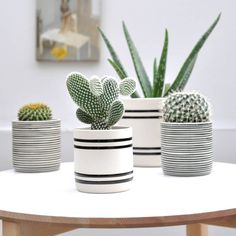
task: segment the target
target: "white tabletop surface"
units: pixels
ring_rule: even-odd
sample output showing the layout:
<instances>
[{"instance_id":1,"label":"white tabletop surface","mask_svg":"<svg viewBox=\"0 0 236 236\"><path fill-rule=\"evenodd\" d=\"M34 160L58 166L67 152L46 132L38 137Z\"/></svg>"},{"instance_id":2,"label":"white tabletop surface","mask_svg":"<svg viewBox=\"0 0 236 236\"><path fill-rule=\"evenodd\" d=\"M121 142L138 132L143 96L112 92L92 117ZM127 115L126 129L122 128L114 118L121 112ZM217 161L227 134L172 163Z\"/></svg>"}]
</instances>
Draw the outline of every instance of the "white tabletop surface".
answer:
<instances>
[{"instance_id":1,"label":"white tabletop surface","mask_svg":"<svg viewBox=\"0 0 236 236\"><path fill-rule=\"evenodd\" d=\"M235 186L236 174L236 165L223 163L214 163L213 167L213 171L211 175L199 177L178 177L164 176L161 168L135 168L134 173L134 179L132 189L126 192L111 194L88 194L79 192L75 190L73 163L63 163L61 167L60 171L54 172L35 174L31 174L17 173L13 170L9 170L0 172L0 210L5 211L37 215L88 218L118 218L163 216L182 215L209 212L236 208L236 190Z\"/></svg>"}]
</instances>

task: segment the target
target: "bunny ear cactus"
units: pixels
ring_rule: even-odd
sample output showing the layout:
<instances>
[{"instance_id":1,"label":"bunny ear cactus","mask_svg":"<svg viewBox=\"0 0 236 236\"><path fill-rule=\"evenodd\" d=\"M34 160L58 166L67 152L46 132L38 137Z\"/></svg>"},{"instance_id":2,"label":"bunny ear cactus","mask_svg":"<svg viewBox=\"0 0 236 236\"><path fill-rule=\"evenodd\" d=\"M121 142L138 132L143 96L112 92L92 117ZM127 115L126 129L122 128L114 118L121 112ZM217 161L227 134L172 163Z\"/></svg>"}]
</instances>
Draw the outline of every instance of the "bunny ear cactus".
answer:
<instances>
[{"instance_id":1,"label":"bunny ear cactus","mask_svg":"<svg viewBox=\"0 0 236 236\"><path fill-rule=\"evenodd\" d=\"M210 113L209 104L204 96L198 93L194 92L177 92L169 95L164 103L163 112L163 118L165 122L176 122L180 123L187 122L185 123L192 122L208 122L209 120Z\"/></svg>"},{"instance_id":2,"label":"bunny ear cactus","mask_svg":"<svg viewBox=\"0 0 236 236\"><path fill-rule=\"evenodd\" d=\"M81 73L73 72L68 75L67 80L67 87L70 95L73 100L79 107L76 113L77 118L82 122L87 124L91 124L91 129L110 129L114 125L120 120L122 116L124 111L124 107L123 103L119 99L119 95L127 96L131 95L135 91L136 85L135 81L131 78L127 78L123 80L120 84L113 78L108 76L104 78L100 79L98 76L94 76L89 80L83 75Z\"/></svg>"}]
</instances>

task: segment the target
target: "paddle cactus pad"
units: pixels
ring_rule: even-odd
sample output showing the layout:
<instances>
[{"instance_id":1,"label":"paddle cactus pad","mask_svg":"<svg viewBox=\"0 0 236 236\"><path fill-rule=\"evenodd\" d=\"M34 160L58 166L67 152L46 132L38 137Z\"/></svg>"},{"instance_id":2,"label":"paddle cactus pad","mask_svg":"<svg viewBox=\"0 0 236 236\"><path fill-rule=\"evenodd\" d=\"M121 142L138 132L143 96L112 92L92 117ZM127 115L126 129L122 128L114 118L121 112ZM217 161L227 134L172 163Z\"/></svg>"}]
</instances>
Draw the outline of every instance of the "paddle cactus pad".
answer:
<instances>
[{"instance_id":1,"label":"paddle cactus pad","mask_svg":"<svg viewBox=\"0 0 236 236\"><path fill-rule=\"evenodd\" d=\"M87 124L91 124L91 129L109 129L118 122L121 118L123 114L124 110L124 106L121 100L119 99L120 95L131 95L135 91L136 85L134 79L128 78L119 84L114 78L107 76L101 79L97 76L93 76L90 80L80 73L72 72L67 77L67 87L70 95L73 100L79 107L76 113L78 119L82 122Z\"/></svg>"}]
</instances>

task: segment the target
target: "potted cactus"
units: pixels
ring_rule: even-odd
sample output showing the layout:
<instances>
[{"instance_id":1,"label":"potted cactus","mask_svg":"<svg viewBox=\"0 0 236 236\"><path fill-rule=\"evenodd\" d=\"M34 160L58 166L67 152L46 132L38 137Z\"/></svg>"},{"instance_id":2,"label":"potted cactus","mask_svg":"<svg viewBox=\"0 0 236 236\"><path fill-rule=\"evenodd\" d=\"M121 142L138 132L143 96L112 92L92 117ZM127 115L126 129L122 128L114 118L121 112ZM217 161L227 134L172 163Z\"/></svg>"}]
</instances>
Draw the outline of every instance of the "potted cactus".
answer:
<instances>
[{"instance_id":1,"label":"potted cactus","mask_svg":"<svg viewBox=\"0 0 236 236\"><path fill-rule=\"evenodd\" d=\"M205 97L198 93L192 92L177 92L168 96L163 107L163 121L161 124L161 131L162 163L164 174L176 176L195 176L206 175L210 173L212 168L213 149L212 138L212 123L210 119L209 103L207 101Z\"/></svg>"},{"instance_id":2,"label":"potted cactus","mask_svg":"<svg viewBox=\"0 0 236 236\"><path fill-rule=\"evenodd\" d=\"M135 71L145 98L141 98L137 92L132 95L132 99L128 99L124 101L125 109L125 113L120 123L122 125L127 125L133 127L134 159L134 164L137 166L160 166L161 162L160 131L160 123L162 120L162 109L165 98L167 96L174 91L181 91L185 88L195 64L198 54L209 36L214 29L220 18L220 14L213 23L198 41L183 64L173 83L170 85L165 83L165 77L167 60L168 46L168 32L166 29L164 42L159 64L157 64L156 58L154 59L153 70L153 82L151 83L148 75L144 67L136 47L124 22L123 23L123 29L134 66ZM125 78L129 75L124 68L114 48L111 43L105 35L103 31L99 29L102 37L110 53L112 59L107 59L121 79Z\"/></svg>"},{"instance_id":3,"label":"potted cactus","mask_svg":"<svg viewBox=\"0 0 236 236\"><path fill-rule=\"evenodd\" d=\"M18 121L13 121L12 124L13 153L13 165L15 170L19 172L41 172L54 171L59 169L61 156L61 148L60 144L61 140L60 127L60 120L52 119L52 112L50 108L45 104L39 103L31 103L23 106L19 109L18 116Z\"/></svg>"},{"instance_id":4,"label":"potted cactus","mask_svg":"<svg viewBox=\"0 0 236 236\"><path fill-rule=\"evenodd\" d=\"M134 92L135 88L135 81L129 77L119 83L113 78L109 76L101 79L97 76L93 76L90 80L80 73L72 72L67 76L67 87L70 95L73 100L79 107L76 112L77 118L82 122L91 126L87 128L76 128L74 132L74 147L75 177L76 187L79 191L91 193L106 193L124 191L129 189L133 178L133 164L132 141L132 129L129 127L114 126L122 117L124 110L123 102L119 99L119 95L128 96Z\"/></svg>"}]
</instances>

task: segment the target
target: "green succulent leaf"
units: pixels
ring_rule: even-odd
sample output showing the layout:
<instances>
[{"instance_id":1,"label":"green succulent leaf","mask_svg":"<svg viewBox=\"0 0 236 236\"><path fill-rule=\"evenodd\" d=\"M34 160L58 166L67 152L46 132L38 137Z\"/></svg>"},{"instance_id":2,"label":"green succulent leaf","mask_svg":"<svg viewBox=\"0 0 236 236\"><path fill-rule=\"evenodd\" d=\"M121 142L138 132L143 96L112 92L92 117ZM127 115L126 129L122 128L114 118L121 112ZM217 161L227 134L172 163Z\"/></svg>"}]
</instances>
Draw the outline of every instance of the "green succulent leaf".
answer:
<instances>
[{"instance_id":1,"label":"green succulent leaf","mask_svg":"<svg viewBox=\"0 0 236 236\"><path fill-rule=\"evenodd\" d=\"M107 121L107 125L108 127L112 127L114 125L120 120L123 115L124 111L124 107L123 103L119 100L117 100L112 103L110 111L108 117Z\"/></svg>"},{"instance_id":2,"label":"green succulent leaf","mask_svg":"<svg viewBox=\"0 0 236 236\"><path fill-rule=\"evenodd\" d=\"M166 83L164 86L164 94L166 94L169 89L171 85L170 83Z\"/></svg>"},{"instance_id":3,"label":"green succulent leaf","mask_svg":"<svg viewBox=\"0 0 236 236\"><path fill-rule=\"evenodd\" d=\"M181 82L178 87L179 91L185 90L184 89L187 83L193 69L196 61L197 59L198 54L196 54L195 57L193 57L189 64L188 65L188 66L184 72L182 76L182 78Z\"/></svg>"},{"instance_id":4,"label":"green succulent leaf","mask_svg":"<svg viewBox=\"0 0 236 236\"><path fill-rule=\"evenodd\" d=\"M90 90L93 95L98 97L99 96L103 93L102 81L100 80L98 76L93 76L89 82L89 84Z\"/></svg>"},{"instance_id":5,"label":"green succulent leaf","mask_svg":"<svg viewBox=\"0 0 236 236\"><path fill-rule=\"evenodd\" d=\"M124 22L123 23L123 29L125 36L129 49L132 59L135 69L136 73L143 91L145 97L151 97L152 95L152 86L151 86L149 78L146 72L140 57L138 52L132 39Z\"/></svg>"},{"instance_id":6,"label":"green succulent leaf","mask_svg":"<svg viewBox=\"0 0 236 236\"><path fill-rule=\"evenodd\" d=\"M133 94L136 88L136 83L134 79L128 77L126 78L120 82L119 88L120 92L120 94L124 96L128 96L132 94L132 92Z\"/></svg>"},{"instance_id":7,"label":"green succulent leaf","mask_svg":"<svg viewBox=\"0 0 236 236\"><path fill-rule=\"evenodd\" d=\"M221 14L219 14L215 21L213 23L209 28L203 35L196 44L187 58L180 70L175 80L168 90L165 94L166 97L170 92L175 91L180 91L183 90L189 78L195 63L196 59L197 59L197 55L209 36L214 29L218 22L220 18Z\"/></svg>"},{"instance_id":8,"label":"green succulent leaf","mask_svg":"<svg viewBox=\"0 0 236 236\"><path fill-rule=\"evenodd\" d=\"M153 68L154 72L153 89L153 97L162 97L163 95L163 91L165 78L166 66L167 61L168 45L168 32L166 29L165 34L165 36L164 43L161 56L159 63L158 70L157 67L156 59L154 60L154 64Z\"/></svg>"},{"instance_id":9,"label":"green succulent leaf","mask_svg":"<svg viewBox=\"0 0 236 236\"><path fill-rule=\"evenodd\" d=\"M71 72L67 77L67 88L71 97L76 104L83 110L88 112L90 116L91 116L95 119L103 117L103 113L101 112L100 105L98 98L91 93L88 80L83 74L75 72Z\"/></svg>"},{"instance_id":10,"label":"green succulent leaf","mask_svg":"<svg viewBox=\"0 0 236 236\"><path fill-rule=\"evenodd\" d=\"M98 27L98 29L108 49L113 60L117 67L119 67L120 74L119 72L118 75L119 75L121 79L123 79L127 77L128 77L128 75L125 70L118 56L110 42L102 30Z\"/></svg>"},{"instance_id":11,"label":"green succulent leaf","mask_svg":"<svg viewBox=\"0 0 236 236\"><path fill-rule=\"evenodd\" d=\"M78 108L76 112L76 115L78 119L82 122L86 124L92 124L94 121L95 120L91 117L93 116L91 116L84 111L79 108Z\"/></svg>"},{"instance_id":12,"label":"green succulent leaf","mask_svg":"<svg viewBox=\"0 0 236 236\"><path fill-rule=\"evenodd\" d=\"M118 75L121 79L125 79L124 75L122 74L122 70L120 70L120 68L115 62L110 59L108 59L108 61L112 66L117 73ZM130 97L134 98L138 98L140 97L138 93L136 91L130 95L132 96Z\"/></svg>"},{"instance_id":13,"label":"green succulent leaf","mask_svg":"<svg viewBox=\"0 0 236 236\"><path fill-rule=\"evenodd\" d=\"M110 59L108 59L108 61L112 66L120 78L121 79L123 79L127 77L126 75L120 67L119 64L116 63Z\"/></svg>"},{"instance_id":14,"label":"green succulent leaf","mask_svg":"<svg viewBox=\"0 0 236 236\"><path fill-rule=\"evenodd\" d=\"M103 82L103 94L99 97L100 107L104 108L103 109L104 119L105 119L110 109L111 104L116 100L118 99L119 95L119 89L118 84L116 80L110 77L107 77Z\"/></svg>"}]
</instances>

